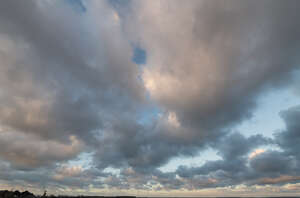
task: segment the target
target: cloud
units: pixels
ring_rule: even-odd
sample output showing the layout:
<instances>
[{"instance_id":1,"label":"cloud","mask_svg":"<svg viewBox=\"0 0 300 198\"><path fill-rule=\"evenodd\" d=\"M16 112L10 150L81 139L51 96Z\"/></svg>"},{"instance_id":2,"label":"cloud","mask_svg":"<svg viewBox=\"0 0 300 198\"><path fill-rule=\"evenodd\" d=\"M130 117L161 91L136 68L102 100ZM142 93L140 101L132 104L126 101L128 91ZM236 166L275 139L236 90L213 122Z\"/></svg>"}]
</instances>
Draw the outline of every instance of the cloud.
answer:
<instances>
[{"instance_id":1,"label":"cloud","mask_svg":"<svg viewBox=\"0 0 300 198\"><path fill-rule=\"evenodd\" d=\"M253 168L258 172L262 173L266 173L270 172L274 174L275 173L283 173L288 170L291 170L293 167L293 159L288 156L284 156L281 152L272 151L274 152L266 152L261 154L255 158L251 160L251 167Z\"/></svg>"},{"instance_id":2,"label":"cloud","mask_svg":"<svg viewBox=\"0 0 300 198\"><path fill-rule=\"evenodd\" d=\"M121 35L121 28L118 24L114 24L114 11L104 2L93 2L89 11L85 16L81 16L65 3L60 1L46 2L29 1L25 3L14 1L3 3L0 9L0 24L2 28L0 32L1 52L1 73L0 116L1 126L33 137L33 141L52 141L68 145L69 138L73 137L89 145L94 144L94 136L112 120L116 117L136 116L143 101L143 89L138 80L138 66L131 62L131 44ZM94 20L102 9L103 20L98 22ZM94 19L92 25L89 19Z\"/></svg>"},{"instance_id":3,"label":"cloud","mask_svg":"<svg viewBox=\"0 0 300 198\"><path fill-rule=\"evenodd\" d=\"M65 166L61 167L57 170L55 175L52 177L57 180L61 180L65 178L66 177L75 177L80 175L83 171L82 167L80 166L75 166L67 167L69 166Z\"/></svg>"},{"instance_id":4,"label":"cloud","mask_svg":"<svg viewBox=\"0 0 300 198\"><path fill-rule=\"evenodd\" d=\"M298 176L279 176L281 177L273 178L266 178L260 179L260 184L273 184L284 183L288 182L299 181L300 179L300 177Z\"/></svg>"},{"instance_id":5,"label":"cloud","mask_svg":"<svg viewBox=\"0 0 300 198\"><path fill-rule=\"evenodd\" d=\"M111 134L102 136L102 148L96 152L95 157L101 168L110 165L117 167L133 167L137 170L150 172L169 161L172 157L184 155L191 156L200 150L212 145L229 132L232 127L246 119L250 118L256 106L257 97L270 90L286 85L286 80L291 72L296 68L297 59L293 49L297 49L297 32L298 22L293 19L297 12L294 8L298 6L297 2L292 1L283 5L280 1L272 2L266 1L261 3L253 2L205 2L193 1L188 4L183 4L179 2L145 2L131 1L126 6L127 14L120 8L115 8L121 17L125 31L133 43L137 42L147 53L147 61L142 70L142 78L145 88L150 93L150 99L155 101L163 113L148 128L132 122L132 120L122 120L116 125L111 121L111 127L106 129ZM234 152L248 152L247 148L243 148L243 142L235 141L242 147L234 151L232 155L239 154ZM104 142L110 142L108 147Z\"/></svg>"},{"instance_id":6,"label":"cloud","mask_svg":"<svg viewBox=\"0 0 300 198\"><path fill-rule=\"evenodd\" d=\"M286 125L286 130L284 130L275 134L277 144L286 151L286 155L293 155L300 159L299 152L298 152L300 139L300 135L299 132L300 126L298 121L300 117L300 107L298 106L294 106L296 107L291 107L291 108L281 112L280 114Z\"/></svg>"},{"instance_id":7,"label":"cloud","mask_svg":"<svg viewBox=\"0 0 300 198\"><path fill-rule=\"evenodd\" d=\"M176 172L182 178L192 179L196 176L205 176L218 181L209 187L224 186L230 186L240 184L244 184L248 186L257 185L264 185L268 184L281 185L289 183L295 183L299 182L299 177L300 173L299 166L298 146L297 139L299 135L295 132L298 126L297 118L299 114L298 105L282 112L281 115L284 120L286 125L286 129L276 133L274 139L264 137L260 135L251 136L246 139L243 135L234 133L226 136L216 143L215 147L218 151L219 155L222 156L222 160L208 161L200 167L194 167L180 166ZM259 147L268 145L271 146L278 145L279 150L266 149L262 149Z\"/></svg>"},{"instance_id":8,"label":"cloud","mask_svg":"<svg viewBox=\"0 0 300 198\"><path fill-rule=\"evenodd\" d=\"M298 106L281 113L287 127L272 139L266 138L261 135L247 137L239 132L232 132L233 127L252 116L258 97L269 91L288 85L290 74L298 68L298 57L300 24L298 15L299 1L191 1L187 4L180 1L95 1L76 2L85 10L74 9L74 5L67 1L30 1L17 1L3 2L0 11L0 147L1 169L11 171L0 174L0 179L7 181L49 184L53 186L86 188L90 184L100 188L113 187L124 189L134 188L139 189L193 189L230 186L242 183L248 185L294 182L299 174L299 164ZM175 157L192 156L209 147L215 149L223 159L205 162L201 167L179 167L177 171L165 173L157 169ZM85 171L78 167L61 166L66 162L77 157L81 152L90 152L92 156L92 167ZM139 46L148 57L141 68L133 62L135 46ZM141 115L145 115L154 106L161 112L146 124L140 123ZM282 151L267 150L263 152L258 148L265 145L277 145ZM120 174L112 174L103 172L107 167L120 169Z\"/></svg>"},{"instance_id":9,"label":"cloud","mask_svg":"<svg viewBox=\"0 0 300 198\"><path fill-rule=\"evenodd\" d=\"M247 138L242 135L238 133L234 133L224 137L220 141L216 143L215 147L222 158L222 160L208 161L201 166L197 167L193 167L181 166L177 169L176 173L181 177L193 180L196 177L209 177L213 181L209 187L226 186L236 185L242 183L247 182L247 180L251 180L253 176L256 177L254 173L249 169L248 164L249 160L248 156L254 149L255 151L257 147L269 145L273 142L271 140L259 135L251 136Z\"/></svg>"},{"instance_id":10,"label":"cloud","mask_svg":"<svg viewBox=\"0 0 300 198\"><path fill-rule=\"evenodd\" d=\"M152 98L158 102L163 108L175 113L182 124L195 127L197 134L209 134L216 128L229 126L249 117L255 104L255 98L267 84L278 82L286 77L288 72L292 70L295 65L296 58L294 54L289 51L281 50L283 45L289 49L297 49L298 44L294 42L297 37L296 31L298 25L294 18L293 8L298 6L296 2L292 2L282 5L279 1L273 2L266 1L261 3L253 2L223 2L193 1L188 4L180 2L158 2L135 3L137 12L133 20L140 25L136 36L143 47L147 49L148 59L146 66L143 72L143 81ZM281 24L286 24L284 30Z\"/></svg>"},{"instance_id":11,"label":"cloud","mask_svg":"<svg viewBox=\"0 0 300 198\"><path fill-rule=\"evenodd\" d=\"M294 0L283 4L279 1L273 2L268 1L260 2L224 2L193 1L188 4L177 1L176 3L167 1L145 2L132 1L131 5L132 13L126 18L127 32L133 41L137 41L142 48L147 50L147 63L143 68L142 78L145 86L151 97L164 112L161 118L156 124L154 138L165 146L160 147L158 143L148 143L148 154L153 152L161 158L157 166L164 163L174 156L187 155L193 155L198 150L219 141L232 127L246 119L250 118L256 106L257 97L272 89L286 85L289 74L297 68L297 50L300 43L294 42L297 40L298 22L294 20L297 13L295 8L300 6ZM245 153L249 153L249 147L244 147L243 137L229 144L239 144L234 150L223 153L225 159L241 156ZM171 121L178 127L172 127L165 120ZM143 156L148 156L146 151Z\"/></svg>"},{"instance_id":12,"label":"cloud","mask_svg":"<svg viewBox=\"0 0 300 198\"><path fill-rule=\"evenodd\" d=\"M8 131L10 132L1 132L0 135L0 151L0 158L9 161L13 167L23 169L32 169L43 166L49 165L53 162L64 161L71 159L75 157L83 150L84 144L74 136L69 136L69 144L64 144L56 141L50 140L43 140L31 135L26 135L21 133Z\"/></svg>"}]
</instances>

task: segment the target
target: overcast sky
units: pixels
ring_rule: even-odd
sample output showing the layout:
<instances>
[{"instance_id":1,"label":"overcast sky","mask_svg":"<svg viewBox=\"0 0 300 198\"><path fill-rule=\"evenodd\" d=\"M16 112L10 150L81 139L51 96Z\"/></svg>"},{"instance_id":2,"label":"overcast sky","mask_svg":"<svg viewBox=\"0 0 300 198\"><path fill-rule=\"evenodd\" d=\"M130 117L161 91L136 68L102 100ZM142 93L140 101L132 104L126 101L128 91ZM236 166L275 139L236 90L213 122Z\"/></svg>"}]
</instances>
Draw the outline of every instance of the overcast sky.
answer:
<instances>
[{"instance_id":1,"label":"overcast sky","mask_svg":"<svg viewBox=\"0 0 300 198\"><path fill-rule=\"evenodd\" d=\"M41 194L45 188L49 193L62 194L164 196L252 196L299 195L300 191L300 40L300 1L295 0L188 0L57 0L5 0L0 2L0 189L12 189L29 190Z\"/></svg>"}]
</instances>

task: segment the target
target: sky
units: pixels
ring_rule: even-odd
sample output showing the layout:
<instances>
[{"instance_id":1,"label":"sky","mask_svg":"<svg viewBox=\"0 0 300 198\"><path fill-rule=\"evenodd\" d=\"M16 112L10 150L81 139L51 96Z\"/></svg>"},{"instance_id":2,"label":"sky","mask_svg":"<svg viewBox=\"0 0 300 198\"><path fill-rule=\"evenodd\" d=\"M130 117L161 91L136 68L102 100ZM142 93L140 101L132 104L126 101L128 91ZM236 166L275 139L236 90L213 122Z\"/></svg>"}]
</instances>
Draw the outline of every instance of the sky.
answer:
<instances>
[{"instance_id":1,"label":"sky","mask_svg":"<svg viewBox=\"0 0 300 198\"><path fill-rule=\"evenodd\" d=\"M300 74L299 70L300 34L300 1L294 0L161 0L25 0L4 0L0 7L0 189L29 190L41 195L45 189L49 194L90 195L183 196L287 196L300 195Z\"/></svg>"}]
</instances>

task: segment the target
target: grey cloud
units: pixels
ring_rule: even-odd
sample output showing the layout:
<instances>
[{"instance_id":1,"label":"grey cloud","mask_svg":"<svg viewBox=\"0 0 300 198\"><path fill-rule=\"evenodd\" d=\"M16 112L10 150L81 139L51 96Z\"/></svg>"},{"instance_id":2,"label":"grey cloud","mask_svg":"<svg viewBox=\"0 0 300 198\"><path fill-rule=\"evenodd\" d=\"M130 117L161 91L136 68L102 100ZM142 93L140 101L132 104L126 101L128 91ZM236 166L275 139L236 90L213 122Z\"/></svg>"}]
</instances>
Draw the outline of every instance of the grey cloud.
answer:
<instances>
[{"instance_id":1,"label":"grey cloud","mask_svg":"<svg viewBox=\"0 0 300 198\"><path fill-rule=\"evenodd\" d=\"M10 131L5 131L0 133L0 143L1 147L0 154L0 158L9 161L14 168L19 169L33 169L41 166L45 166L49 165L53 162L64 161L74 158L83 150L84 144L74 136L71 136L68 144L64 144L56 141L50 140L45 141L45 140L32 136Z\"/></svg>"},{"instance_id":2,"label":"grey cloud","mask_svg":"<svg viewBox=\"0 0 300 198\"><path fill-rule=\"evenodd\" d=\"M280 185L288 183L297 183L299 180L299 170L298 143L297 137L299 136L296 131L298 125L297 118L299 114L298 108L298 107L293 107L281 113L286 125L286 130L279 132L275 135L274 139L266 138L261 135L251 136L247 138L239 134L234 133L221 139L215 146L219 154L223 158L222 160L210 161L199 167L192 167L180 166L176 172L180 177L191 179L198 175L209 176L217 181L216 183L210 185L211 187L220 186L230 186L242 183L248 185L262 185L269 184ZM267 149L251 157L250 153L261 146L265 146L267 145L278 145L281 151Z\"/></svg>"},{"instance_id":3,"label":"grey cloud","mask_svg":"<svg viewBox=\"0 0 300 198\"><path fill-rule=\"evenodd\" d=\"M264 174L264 173L281 174L286 174L288 170L289 171L293 170L293 169L295 165L294 159L288 156L287 156L280 152L272 151L274 152L266 152L259 155L252 160L251 160L250 164L252 168L253 168L258 172Z\"/></svg>"},{"instance_id":4,"label":"grey cloud","mask_svg":"<svg viewBox=\"0 0 300 198\"><path fill-rule=\"evenodd\" d=\"M263 146L271 144L270 140L259 135L251 136L247 138L242 135L238 133L234 133L225 137L216 144L215 147L221 157L222 155L222 160L211 161L207 161L203 166L197 167L189 167L181 166L177 169L176 173L180 176L184 178L192 178L196 176L211 176L212 179L218 180L218 182L212 183L212 187L217 185L222 186L233 185L244 181L245 177L249 177L249 169L247 166L248 157L249 153L259 146Z\"/></svg>"},{"instance_id":5,"label":"grey cloud","mask_svg":"<svg viewBox=\"0 0 300 198\"><path fill-rule=\"evenodd\" d=\"M267 184L276 184L291 183L295 183L299 181L300 179L300 177L298 176L278 176L280 177L266 178L259 179L258 184L262 185Z\"/></svg>"},{"instance_id":6,"label":"grey cloud","mask_svg":"<svg viewBox=\"0 0 300 198\"><path fill-rule=\"evenodd\" d=\"M76 176L59 180L64 174L57 178L45 177L39 178L54 184L86 187L89 182L99 187L108 186L128 189L131 183L135 188L146 189L152 184L163 184L158 188L175 189L185 188L192 189L233 185L243 182L258 183L260 172L268 172L263 177L271 179L275 171L284 174L298 174L296 167L282 167L282 160L288 160L299 165L297 123L298 110L292 109L282 114L288 129L277 134L275 141L259 136L245 137L237 133L228 135L231 127L250 117L256 106L256 98L269 90L288 84L288 76L297 66L299 39L298 1L191 1L187 4L180 1L127 1L125 8L114 2L98 1L86 2L87 13L78 14L67 3L59 1L12 1L4 1L0 8L0 124L9 131L0 131L0 158L11 163L10 169L48 167L58 162L62 163L77 156L80 152L87 151L93 152L93 169L83 172ZM174 173L162 173L157 168L167 163L172 157L191 156L209 147L215 148L223 159L206 163L200 167L181 167ZM137 121L153 100L162 112L161 117L157 117L148 125L141 124ZM132 62L132 43L139 45L147 51L147 62L142 69ZM284 152L268 152L255 157L248 163L247 155L259 146L276 142ZM1 179L14 177L26 179L31 173L26 171L21 174L15 170L11 174L1 175ZM101 172L107 167L121 168L121 176ZM281 161L268 171L263 171L270 161ZM73 147L71 137L75 138L83 147ZM150 102L146 100L146 90L150 95ZM66 148L66 152L58 152L57 148ZM39 152L31 153L37 148L43 148ZM80 184L83 178L88 178L84 184ZM35 178L44 173L37 171Z\"/></svg>"},{"instance_id":7,"label":"grey cloud","mask_svg":"<svg viewBox=\"0 0 300 198\"><path fill-rule=\"evenodd\" d=\"M219 187L239 184L247 181L251 181L259 177L258 174L252 172L247 165L249 153L258 147L267 145L273 143L271 140L262 136L258 135L247 138L238 133L234 133L224 137L215 146L219 153L224 158L221 160L213 161L209 161L200 167L184 167L182 166L175 172L164 173L158 170L154 166L143 164L132 164L132 158L128 157L128 161L127 168L121 168L120 177L111 177L110 182L114 181L114 185L119 185L123 188L147 189L151 187L151 185L159 185L161 189L169 190L174 189L195 189ZM143 162L142 156L147 157L147 151L146 153L130 156L134 159L139 159ZM228 154L239 149L242 151L234 155L234 153L228 156ZM241 140L242 144L235 144ZM116 152L114 150L113 153L121 153L121 151ZM180 149L175 149L175 151L180 152ZM103 153L98 156L105 156ZM150 148L155 151L155 147ZM164 150L168 149L164 146ZM130 186L126 186L129 182Z\"/></svg>"},{"instance_id":8,"label":"grey cloud","mask_svg":"<svg viewBox=\"0 0 300 198\"><path fill-rule=\"evenodd\" d=\"M40 115L43 116L44 110L52 123L41 127L46 132L36 132L48 135L55 133L61 134L70 131L79 135L83 131L90 131L101 126L101 119L98 114L108 109L128 110L122 105L130 106L130 100L140 97L141 87L137 81L138 68L130 61L130 44L124 40L120 40L122 36L117 27L108 27L104 28L102 24L96 25L85 31L81 29L88 25L84 18L73 13L71 9L59 2L47 3L48 2L39 3L35 1L23 2L12 1L3 3L1 15L2 26L8 24L4 31L10 31L19 35L7 36L9 42L16 44L14 39L19 38L21 44L26 45L32 57L22 56L23 51L18 46L14 46L19 54L16 58L24 65L3 64L3 79L7 87L12 79L5 76L8 72L18 80L22 79L31 83L29 89L21 91L12 89L15 98L33 100L45 95L49 95L50 99L46 102L50 109L42 106ZM3 119L10 125L15 125L19 128L26 128L26 124L16 121ZM115 31L114 35L119 42L107 39L111 30ZM112 13L107 12L105 17L113 23ZM6 54L6 59L12 59L13 51ZM99 3L98 9L105 9L105 3ZM13 9L21 9L17 14L11 14ZM28 131L34 132L36 128L28 126ZM30 91L35 92L35 96L26 96ZM77 24L68 21L73 18L78 20ZM46 8L57 14L47 14ZM58 130L49 130L50 126L56 126ZM23 114L23 107L15 113ZM65 20L61 23L57 23L57 19ZM16 86L23 82L16 81ZM118 97L118 102L111 99ZM95 37L98 32L101 38ZM71 112L73 109L79 113Z\"/></svg>"},{"instance_id":9,"label":"grey cloud","mask_svg":"<svg viewBox=\"0 0 300 198\"><path fill-rule=\"evenodd\" d=\"M192 155L198 150L218 141L228 132L231 127L250 117L256 106L257 97L274 88L286 85L289 74L297 67L297 50L299 45L297 41L299 24L295 19L299 5L296 1L283 2L277 1L265 1L261 2L192 1L189 5L182 2L134 2L130 5L133 12L126 19L127 32L133 41L138 41L141 46L147 50L147 62L143 72L143 81L152 98L164 111L163 116L165 120L156 122L153 131L158 132L145 141L138 132L135 137L141 137L143 143L137 148L141 150L147 148L141 157L140 154L128 157L126 162L133 162L131 157L138 160L144 168L152 164L154 168L167 162L172 156ZM247 147L243 146L243 139L236 139L241 147L232 152L222 153L228 158L249 152ZM174 112L180 127L169 126L168 117ZM135 138L131 139L128 144L125 138L117 144L132 146L132 141L136 143ZM141 163L150 156L152 160ZM140 166L136 162L130 165ZM132 28L137 32L131 32ZM256 141L255 136L252 141Z\"/></svg>"},{"instance_id":10,"label":"grey cloud","mask_svg":"<svg viewBox=\"0 0 300 198\"><path fill-rule=\"evenodd\" d=\"M266 145L273 143L273 140L270 138L266 138L261 135L257 135L251 136L248 138L244 137L242 134L238 133L233 133L228 136L223 138L218 142L217 141L215 147L219 152L219 153L223 158L228 160L236 158L241 157L250 152L255 148L259 146Z\"/></svg>"},{"instance_id":11,"label":"grey cloud","mask_svg":"<svg viewBox=\"0 0 300 198\"><path fill-rule=\"evenodd\" d=\"M164 2L146 3L135 2L133 6L138 12L130 19L141 25L136 35L142 46L148 50L148 62L144 71L143 77L146 87L155 101L168 111L175 112L181 125L195 128L189 132L185 131L184 134L191 137L191 142L198 141L198 137L218 136L218 132L214 132L221 128L228 127L250 117L253 110L256 105L256 96L268 86L276 86L281 84L295 66L297 60L296 56L299 43L296 42L299 24L295 19L299 5L297 1L281 2L265 1L261 2L255 1L240 2L236 1L193 1L188 4L178 1L177 3L165 1ZM164 20L155 19L155 15L160 15Z\"/></svg>"},{"instance_id":12,"label":"grey cloud","mask_svg":"<svg viewBox=\"0 0 300 198\"><path fill-rule=\"evenodd\" d=\"M30 171L26 170L18 170L13 167L9 166L9 164L2 161L0 161L0 181L9 185L15 187L19 186L25 189L35 187L35 190L42 194L44 189L51 190L62 193L67 193L63 190L74 189L88 189L88 185L92 185L96 188L104 188L104 182L103 184L104 179L113 176L109 173L102 172L95 168L83 169L77 167L66 165L56 165L46 166L39 168L31 169Z\"/></svg>"},{"instance_id":13,"label":"grey cloud","mask_svg":"<svg viewBox=\"0 0 300 198\"><path fill-rule=\"evenodd\" d=\"M83 16L73 11L71 6L65 2L57 1L48 2L30 1L26 2L14 1L5 1L0 8L1 44L1 71L0 118L1 126L20 133L24 133L24 137L33 143L33 147L37 146L34 141L57 141L68 146L70 137L75 137L88 145L97 144L94 137L113 119L129 116L135 118L140 110L140 104L144 103L142 86L138 79L138 67L131 60L131 47L129 42L122 37L120 25L116 24L108 27L107 23L115 24L113 10L109 9L106 2L93 2L90 12ZM5 138L9 139L14 133L2 133L3 138L0 146L8 152L14 152L18 157L10 158L3 152L4 158L14 163L16 159L27 158L21 150L16 151L12 146L6 146ZM65 156L60 159L49 157L48 150L42 155L35 156L38 164L43 166L45 158L53 162L70 159L70 156ZM105 20L89 25L89 19L97 16L100 9ZM22 144L26 151L31 146ZM71 155L77 155L79 151ZM30 140L31 134L34 137ZM28 158L29 161L34 159Z\"/></svg>"},{"instance_id":14,"label":"grey cloud","mask_svg":"<svg viewBox=\"0 0 300 198\"><path fill-rule=\"evenodd\" d=\"M297 156L299 160L300 158L299 153L300 133L299 135L300 126L299 122L300 114L300 106L296 106L282 112L280 114L286 125L286 129L282 131L275 134L277 144L285 150L287 156L288 155L292 155Z\"/></svg>"},{"instance_id":15,"label":"grey cloud","mask_svg":"<svg viewBox=\"0 0 300 198\"><path fill-rule=\"evenodd\" d=\"M108 166L122 167L131 166L142 172L150 172L169 161L172 157L181 155L192 156L199 150L207 148L220 140L236 124L250 117L256 106L256 98L272 88L285 85L291 71L295 70L296 58L297 40L298 23L294 18L297 13L295 8L299 7L297 1L291 1L283 5L281 1L247 2L220 2L192 1L190 5L165 1L160 3L131 1L125 8L133 12L123 16L123 25L133 42L138 42L147 52L147 63L143 70L142 78L151 98L156 101L159 106L163 111L163 115L148 128L130 121L117 120L120 124L106 128L110 133L101 140L101 146L94 156L100 168ZM228 158L248 152L249 147L244 147L243 138L235 140L240 144L241 148L221 154ZM174 113L178 126L173 126L168 117ZM253 137L255 143L261 137ZM279 46L286 46L287 51ZM137 30L132 33L129 28ZM157 20L156 15L162 16Z\"/></svg>"}]
</instances>

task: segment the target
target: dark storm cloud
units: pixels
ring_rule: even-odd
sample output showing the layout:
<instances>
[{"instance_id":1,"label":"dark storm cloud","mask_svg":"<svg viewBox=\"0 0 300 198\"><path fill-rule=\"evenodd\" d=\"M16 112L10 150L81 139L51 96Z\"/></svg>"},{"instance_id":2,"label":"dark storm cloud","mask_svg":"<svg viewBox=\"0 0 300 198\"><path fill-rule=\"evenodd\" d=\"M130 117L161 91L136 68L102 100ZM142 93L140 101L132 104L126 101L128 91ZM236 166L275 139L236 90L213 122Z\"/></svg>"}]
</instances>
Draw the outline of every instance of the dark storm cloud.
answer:
<instances>
[{"instance_id":1,"label":"dark storm cloud","mask_svg":"<svg viewBox=\"0 0 300 198\"><path fill-rule=\"evenodd\" d=\"M88 1L84 3L85 11L80 13L65 1L12 1L2 2L0 9L0 159L6 162L3 166L12 172L0 175L0 179L8 181L12 178L31 183L27 178L37 178L51 169L52 176L41 176L39 180L63 187L72 186L87 187L89 183L100 188L106 186L110 187L148 189L154 186L161 189L194 189L235 185L240 183L251 184L275 183L281 181L298 180L288 176L299 174L298 139L298 109L291 109L281 114L288 128L277 135L274 141L259 135L246 138L238 133L228 134L233 126L251 117L258 96L272 89L286 85L291 72L297 68L298 60L300 24L298 12L300 5L297 1L192 1L187 3L180 1L127 1L123 4L118 1ZM223 159L206 162L202 167L180 167L176 172L164 173L157 169L174 157L195 155L208 147L215 148ZM82 152L92 152L92 168L85 170L56 166L76 157ZM142 124L138 121L154 102L162 112L148 124ZM134 51L133 46L140 46L148 56L145 66L140 68L132 62ZM283 151L267 151L250 159L248 155L261 145L277 144ZM120 175L106 174L103 170L108 167L121 169ZM145 99L148 90L150 103ZM290 162L288 166L284 166L283 160Z\"/></svg>"}]
</instances>

